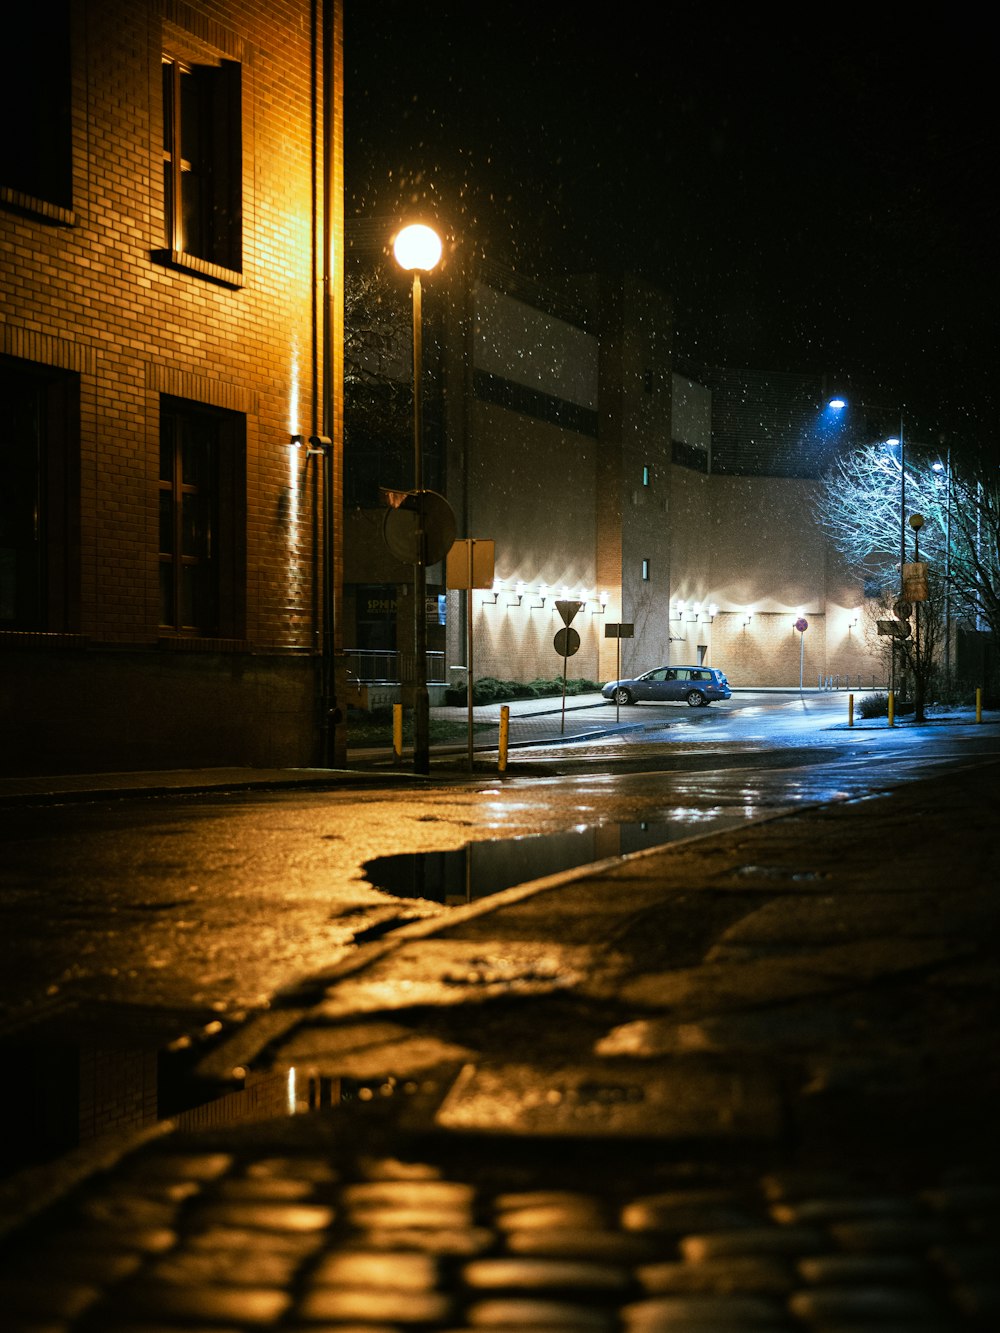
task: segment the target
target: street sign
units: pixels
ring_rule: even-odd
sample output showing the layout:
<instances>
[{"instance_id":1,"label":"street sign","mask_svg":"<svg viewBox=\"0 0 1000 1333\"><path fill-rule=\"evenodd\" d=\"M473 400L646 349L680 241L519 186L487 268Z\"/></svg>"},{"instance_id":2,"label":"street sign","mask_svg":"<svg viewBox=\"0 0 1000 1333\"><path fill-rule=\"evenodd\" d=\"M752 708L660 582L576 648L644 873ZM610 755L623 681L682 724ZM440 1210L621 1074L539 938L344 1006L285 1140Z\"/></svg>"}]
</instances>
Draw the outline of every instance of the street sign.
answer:
<instances>
[{"instance_id":1,"label":"street sign","mask_svg":"<svg viewBox=\"0 0 1000 1333\"><path fill-rule=\"evenodd\" d=\"M448 553L446 567L446 586L451 590L467 590L471 588L488 589L492 587L495 574L495 542L491 539L465 539L456 539Z\"/></svg>"},{"instance_id":2,"label":"street sign","mask_svg":"<svg viewBox=\"0 0 1000 1333\"><path fill-rule=\"evenodd\" d=\"M567 627L557 631L554 637L554 647L557 653L564 658L574 655L579 649L581 641L579 633L571 628Z\"/></svg>"},{"instance_id":3,"label":"street sign","mask_svg":"<svg viewBox=\"0 0 1000 1333\"><path fill-rule=\"evenodd\" d=\"M605 625L605 637L618 639L634 637L634 624L630 623L620 623L610 622Z\"/></svg>"},{"instance_id":4,"label":"street sign","mask_svg":"<svg viewBox=\"0 0 1000 1333\"><path fill-rule=\"evenodd\" d=\"M877 623L878 634L903 639L910 637L911 633L911 626L909 620L899 620L879 619Z\"/></svg>"},{"instance_id":5,"label":"street sign","mask_svg":"<svg viewBox=\"0 0 1000 1333\"><path fill-rule=\"evenodd\" d=\"M913 602L928 601L927 562L904 563L902 569L903 596Z\"/></svg>"},{"instance_id":6,"label":"street sign","mask_svg":"<svg viewBox=\"0 0 1000 1333\"><path fill-rule=\"evenodd\" d=\"M808 628L808 621L803 617L799 617L794 623L794 628L801 633L804 633Z\"/></svg>"},{"instance_id":7,"label":"street sign","mask_svg":"<svg viewBox=\"0 0 1000 1333\"><path fill-rule=\"evenodd\" d=\"M901 597L895 600L892 608L895 616L901 621L908 621L912 613L912 603Z\"/></svg>"},{"instance_id":8,"label":"street sign","mask_svg":"<svg viewBox=\"0 0 1000 1333\"><path fill-rule=\"evenodd\" d=\"M420 558L418 534L421 513L423 517L424 539L424 565L432 565L444 558L454 542L456 526L454 512L446 499L435 491L426 490L408 492L400 504L387 509L383 521L383 537L392 554L403 563L417 564ZM395 497L398 493L388 492Z\"/></svg>"},{"instance_id":9,"label":"street sign","mask_svg":"<svg viewBox=\"0 0 1000 1333\"><path fill-rule=\"evenodd\" d=\"M579 601L567 600L556 600L555 605L566 626L569 626L576 615L582 609L583 603Z\"/></svg>"}]
</instances>

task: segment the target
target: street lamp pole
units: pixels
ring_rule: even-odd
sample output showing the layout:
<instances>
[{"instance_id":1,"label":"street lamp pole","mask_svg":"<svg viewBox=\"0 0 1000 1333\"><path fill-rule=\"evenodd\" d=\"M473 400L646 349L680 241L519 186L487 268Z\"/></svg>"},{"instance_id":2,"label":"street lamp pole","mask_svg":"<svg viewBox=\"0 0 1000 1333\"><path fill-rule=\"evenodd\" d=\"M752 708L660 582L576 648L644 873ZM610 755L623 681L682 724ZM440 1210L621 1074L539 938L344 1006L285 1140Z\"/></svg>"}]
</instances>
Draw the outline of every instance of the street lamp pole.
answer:
<instances>
[{"instance_id":1,"label":"street lamp pole","mask_svg":"<svg viewBox=\"0 0 1000 1333\"><path fill-rule=\"evenodd\" d=\"M416 557L414 564L414 672L413 695L414 723L414 773L429 773L429 706L426 653L427 634L426 613L426 523L423 492L422 407L422 302L421 273L431 271L441 259L442 241L429 226L414 224L403 228L393 240L393 253L401 268L412 273L413 388L414 466L414 488L417 506Z\"/></svg>"},{"instance_id":2,"label":"street lamp pole","mask_svg":"<svg viewBox=\"0 0 1000 1333\"><path fill-rule=\"evenodd\" d=\"M920 655L920 599L919 594L914 601L915 636L914 645L914 659L916 722L924 722L924 705L923 666ZM923 515L916 513L910 516L909 523L914 533L914 563L919 565L919 532L924 522Z\"/></svg>"}]
</instances>

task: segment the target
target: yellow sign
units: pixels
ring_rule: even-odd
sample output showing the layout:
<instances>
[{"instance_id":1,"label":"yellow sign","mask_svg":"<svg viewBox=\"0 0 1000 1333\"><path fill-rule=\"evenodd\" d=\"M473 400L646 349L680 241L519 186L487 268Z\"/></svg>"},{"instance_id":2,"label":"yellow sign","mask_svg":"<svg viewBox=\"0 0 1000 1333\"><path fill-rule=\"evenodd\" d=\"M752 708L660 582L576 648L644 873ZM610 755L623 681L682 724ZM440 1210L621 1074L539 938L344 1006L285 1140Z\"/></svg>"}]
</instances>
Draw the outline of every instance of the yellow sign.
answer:
<instances>
[{"instance_id":1,"label":"yellow sign","mask_svg":"<svg viewBox=\"0 0 1000 1333\"><path fill-rule=\"evenodd\" d=\"M912 602L920 602L928 600L927 563L922 562L905 563L902 568L903 576L902 596L906 600Z\"/></svg>"}]
</instances>

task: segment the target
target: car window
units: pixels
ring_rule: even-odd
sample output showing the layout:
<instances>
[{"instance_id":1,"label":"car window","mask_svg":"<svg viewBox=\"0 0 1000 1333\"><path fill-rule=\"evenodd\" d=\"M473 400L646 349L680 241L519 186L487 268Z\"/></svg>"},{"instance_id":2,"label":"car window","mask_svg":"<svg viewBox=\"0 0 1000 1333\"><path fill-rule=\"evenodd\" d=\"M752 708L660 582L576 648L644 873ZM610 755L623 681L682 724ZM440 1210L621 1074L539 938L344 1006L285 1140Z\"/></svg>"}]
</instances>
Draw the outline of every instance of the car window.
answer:
<instances>
[{"instance_id":1,"label":"car window","mask_svg":"<svg viewBox=\"0 0 1000 1333\"><path fill-rule=\"evenodd\" d=\"M678 669L676 675L677 680L685 681L690 678L690 672L686 669Z\"/></svg>"}]
</instances>

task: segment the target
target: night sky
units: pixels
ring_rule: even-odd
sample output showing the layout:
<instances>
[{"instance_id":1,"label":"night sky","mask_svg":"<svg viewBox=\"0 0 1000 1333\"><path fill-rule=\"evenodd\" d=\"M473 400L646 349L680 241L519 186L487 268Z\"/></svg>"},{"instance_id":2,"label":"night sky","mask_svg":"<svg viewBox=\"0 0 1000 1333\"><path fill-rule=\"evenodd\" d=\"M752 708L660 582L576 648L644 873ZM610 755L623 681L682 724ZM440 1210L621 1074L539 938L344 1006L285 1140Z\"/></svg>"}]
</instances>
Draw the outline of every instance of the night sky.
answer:
<instances>
[{"instance_id":1,"label":"night sky","mask_svg":"<svg viewBox=\"0 0 1000 1333\"><path fill-rule=\"evenodd\" d=\"M626 3L589 10L565 3L409 4L345 0L347 216L400 217L413 205L434 209L446 227L491 260L540 277L595 269L635 271L671 294L676 306L675 354L696 363L850 375L866 393L953 434L994 434L998 284L993 45L981 12L958 6L930 25L895 7L885 18L832 9L797 29L787 7Z\"/></svg>"}]
</instances>

